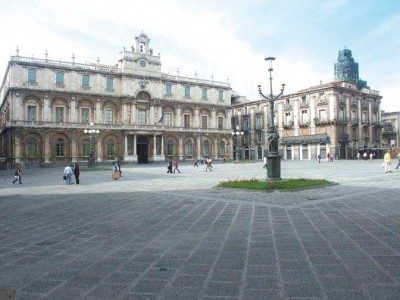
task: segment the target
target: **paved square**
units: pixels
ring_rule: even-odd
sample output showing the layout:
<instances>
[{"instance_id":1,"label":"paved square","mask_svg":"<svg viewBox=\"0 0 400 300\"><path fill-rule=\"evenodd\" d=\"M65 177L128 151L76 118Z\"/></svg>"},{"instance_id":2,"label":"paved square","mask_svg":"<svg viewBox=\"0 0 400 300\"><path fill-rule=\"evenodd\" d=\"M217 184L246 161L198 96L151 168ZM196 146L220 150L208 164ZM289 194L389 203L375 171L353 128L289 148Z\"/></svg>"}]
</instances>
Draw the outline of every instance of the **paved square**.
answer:
<instances>
[{"instance_id":1,"label":"paved square","mask_svg":"<svg viewBox=\"0 0 400 300\"><path fill-rule=\"evenodd\" d=\"M400 299L400 170L385 174L379 161L342 161L330 163L310 161L282 161L282 177L323 178L337 182L336 186L292 192L265 192L219 189L213 187L220 181L230 178L265 178L266 172L261 163L237 164L215 164L213 172L205 172L205 165L195 168L190 164L181 164L181 174L167 174L165 165L123 166L123 177L117 181L111 181L111 171L81 172L81 185L64 186L62 182L63 169L35 169L23 170L22 185L12 184L13 170L0 171L0 288L14 288L18 299L312 299Z\"/></svg>"}]
</instances>

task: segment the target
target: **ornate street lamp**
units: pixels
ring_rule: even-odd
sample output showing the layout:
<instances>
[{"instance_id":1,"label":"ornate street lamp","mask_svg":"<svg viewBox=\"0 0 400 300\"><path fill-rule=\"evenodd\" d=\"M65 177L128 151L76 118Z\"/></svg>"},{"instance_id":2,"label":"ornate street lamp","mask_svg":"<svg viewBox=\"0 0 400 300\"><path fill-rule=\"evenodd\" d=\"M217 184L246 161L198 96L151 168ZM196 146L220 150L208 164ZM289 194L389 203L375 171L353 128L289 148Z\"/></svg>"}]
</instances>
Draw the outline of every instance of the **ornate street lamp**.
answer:
<instances>
[{"instance_id":1,"label":"ornate street lamp","mask_svg":"<svg viewBox=\"0 0 400 300\"><path fill-rule=\"evenodd\" d=\"M271 181L276 181L281 180L281 174L280 157L278 153L278 145L279 135L275 127L274 116L274 102L281 97L284 91L285 84L282 84L281 90L279 94L275 96L273 95L272 82L272 70L273 72L272 64L275 59L274 57L268 57L264 59L269 63L268 70L270 75L269 79L270 83L270 95L268 96L264 95L261 91L261 85L258 85L258 90L261 97L269 101L270 105L270 121L268 133L269 151L267 156L268 162L267 175L267 179Z\"/></svg>"},{"instance_id":2,"label":"ornate street lamp","mask_svg":"<svg viewBox=\"0 0 400 300\"><path fill-rule=\"evenodd\" d=\"M93 122L90 122L90 128L84 129L84 133L87 134L89 134L90 148L89 159L88 164L88 168L93 167L94 167L95 160L95 156L93 144L97 137L100 133L100 131L99 129L95 129L93 128L94 124Z\"/></svg>"},{"instance_id":3,"label":"ornate street lamp","mask_svg":"<svg viewBox=\"0 0 400 300\"><path fill-rule=\"evenodd\" d=\"M238 141L239 137L243 136L244 134L244 132L239 130L239 126L236 126L236 130L232 131L232 136L235 141L235 154L236 158L235 163L239 163L240 162L238 156L239 158L238 151L238 147L239 143Z\"/></svg>"}]
</instances>

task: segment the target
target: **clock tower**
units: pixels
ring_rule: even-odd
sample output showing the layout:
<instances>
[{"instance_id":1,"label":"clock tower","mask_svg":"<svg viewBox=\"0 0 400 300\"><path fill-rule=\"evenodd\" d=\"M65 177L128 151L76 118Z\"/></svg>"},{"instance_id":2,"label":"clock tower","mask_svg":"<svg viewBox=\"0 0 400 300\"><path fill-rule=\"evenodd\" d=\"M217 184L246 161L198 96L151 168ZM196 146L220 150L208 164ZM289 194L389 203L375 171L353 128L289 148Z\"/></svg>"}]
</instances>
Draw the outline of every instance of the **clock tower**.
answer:
<instances>
[{"instance_id":1,"label":"clock tower","mask_svg":"<svg viewBox=\"0 0 400 300\"><path fill-rule=\"evenodd\" d=\"M123 52L121 52L121 57L119 61L119 66L123 72L148 73L161 72L161 67L160 56L153 55L153 49L150 48L150 40L146 34L142 33L137 37L135 38L135 42L130 49L133 51L128 51L124 48Z\"/></svg>"}]
</instances>

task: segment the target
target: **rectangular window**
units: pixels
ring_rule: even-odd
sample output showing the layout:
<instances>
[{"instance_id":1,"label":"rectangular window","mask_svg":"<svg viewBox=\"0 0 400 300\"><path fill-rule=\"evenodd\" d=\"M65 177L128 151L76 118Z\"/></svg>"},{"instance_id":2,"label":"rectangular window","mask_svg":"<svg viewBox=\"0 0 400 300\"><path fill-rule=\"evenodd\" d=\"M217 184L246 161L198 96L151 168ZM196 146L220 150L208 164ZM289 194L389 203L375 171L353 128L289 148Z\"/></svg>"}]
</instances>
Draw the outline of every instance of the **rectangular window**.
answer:
<instances>
[{"instance_id":1,"label":"rectangular window","mask_svg":"<svg viewBox=\"0 0 400 300\"><path fill-rule=\"evenodd\" d=\"M368 121L368 117L367 112L363 112L362 115L362 120L363 122L367 122Z\"/></svg>"},{"instance_id":2,"label":"rectangular window","mask_svg":"<svg viewBox=\"0 0 400 300\"><path fill-rule=\"evenodd\" d=\"M249 118L245 118L243 121L243 128L244 130L248 130L250 129L250 125Z\"/></svg>"},{"instance_id":3,"label":"rectangular window","mask_svg":"<svg viewBox=\"0 0 400 300\"><path fill-rule=\"evenodd\" d=\"M56 74L56 85L60 85L64 84L64 72L60 71L57 71Z\"/></svg>"},{"instance_id":4,"label":"rectangular window","mask_svg":"<svg viewBox=\"0 0 400 300\"><path fill-rule=\"evenodd\" d=\"M108 124L113 124L113 110L109 109L106 109L105 114L105 123Z\"/></svg>"},{"instance_id":5,"label":"rectangular window","mask_svg":"<svg viewBox=\"0 0 400 300\"><path fill-rule=\"evenodd\" d=\"M190 143L186 143L185 146L185 152L186 156L192 156L192 144Z\"/></svg>"},{"instance_id":6,"label":"rectangular window","mask_svg":"<svg viewBox=\"0 0 400 300\"><path fill-rule=\"evenodd\" d=\"M291 114L290 113L286 113L286 125L290 126L292 121L291 120Z\"/></svg>"},{"instance_id":7,"label":"rectangular window","mask_svg":"<svg viewBox=\"0 0 400 300\"><path fill-rule=\"evenodd\" d=\"M90 82L89 81L89 75L82 75L82 87L89 87Z\"/></svg>"},{"instance_id":8,"label":"rectangular window","mask_svg":"<svg viewBox=\"0 0 400 300\"><path fill-rule=\"evenodd\" d=\"M170 113L165 113L164 117L164 121L166 126L172 126L172 114Z\"/></svg>"},{"instance_id":9,"label":"rectangular window","mask_svg":"<svg viewBox=\"0 0 400 300\"><path fill-rule=\"evenodd\" d=\"M325 110L319 110L319 119L322 121L326 120L326 117Z\"/></svg>"},{"instance_id":10,"label":"rectangular window","mask_svg":"<svg viewBox=\"0 0 400 300\"><path fill-rule=\"evenodd\" d=\"M202 88L202 98L203 100L207 99L207 89L206 88Z\"/></svg>"},{"instance_id":11,"label":"rectangular window","mask_svg":"<svg viewBox=\"0 0 400 300\"><path fill-rule=\"evenodd\" d=\"M223 101L224 99L223 95L224 95L223 91L221 90L219 91L218 92L218 99L219 101Z\"/></svg>"},{"instance_id":12,"label":"rectangular window","mask_svg":"<svg viewBox=\"0 0 400 300\"><path fill-rule=\"evenodd\" d=\"M301 99L301 104L303 105L307 105L307 100L306 96L303 96Z\"/></svg>"},{"instance_id":13,"label":"rectangular window","mask_svg":"<svg viewBox=\"0 0 400 300\"><path fill-rule=\"evenodd\" d=\"M256 129L262 129L262 120L261 116L257 116L256 121Z\"/></svg>"},{"instance_id":14,"label":"rectangular window","mask_svg":"<svg viewBox=\"0 0 400 300\"><path fill-rule=\"evenodd\" d=\"M139 109L138 112L138 124L143 125L147 124L146 123L146 110L142 109Z\"/></svg>"},{"instance_id":15,"label":"rectangular window","mask_svg":"<svg viewBox=\"0 0 400 300\"><path fill-rule=\"evenodd\" d=\"M356 111L352 111L351 114L351 121L357 121L357 116Z\"/></svg>"},{"instance_id":16,"label":"rectangular window","mask_svg":"<svg viewBox=\"0 0 400 300\"><path fill-rule=\"evenodd\" d=\"M173 155L173 151L174 145L173 143L168 143L167 146L167 156L171 156Z\"/></svg>"},{"instance_id":17,"label":"rectangular window","mask_svg":"<svg viewBox=\"0 0 400 300\"><path fill-rule=\"evenodd\" d=\"M63 122L64 118L64 107L58 107L54 108L56 109L56 116L55 121L58 122Z\"/></svg>"},{"instance_id":18,"label":"rectangular window","mask_svg":"<svg viewBox=\"0 0 400 300\"><path fill-rule=\"evenodd\" d=\"M304 160L308 159L308 146L307 144L303 144L302 147L302 159Z\"/></svg>"},{"instance_id":19,"label":"rectangular window","mask_svg":"<svg viewBox=\"0 0 400 300\"><path fill-rule=\"evenodd\" d=\"M32 121L30 122L36 121L36 106L28 106L28 121Z\"/></svg>"},{"instance_id":20,"label":"rectangular window","mask_svg":"<svg viewBox=\"0 0 400 300\"><path fill-rule=\"evenodd\" d=\"M167 85L166 83L166 96L172 96L172 85L168 83Z\"/></svg>"},{"instance_id":21,"label":"rectangular window","mask_svg":"<svg viewBox=\"0 0 400 300\"><path fill-rule=\"evenodd\" d=\"M208 128L208 120L207 116L202 116L201 119L202 117L202 121L201 128L205 129Z\"/></svg>"},{"instance_id":22,"label":"rectangular window","mask_svg":"<svg viewBox=\"0 0 400 300\"><path fill-rule=\"evenodd\" d=\"M308 122L308 115L307 110L303 110L302 113L302 123L304 124Z\"/></svg>"},{"instance_id":23,"label":"rectangular window","mask_svg":"<svg viewBox=\"0 0 400 300\"><path fill-rule=\"evenodd\" d=\"M111 77L107 77L106 82L106 89L109 91L113 91L113 78Z\"/></svg>"},{"instance_id":24,"label":"rectangular window","mask_svg":"<svg viewBox=\"0 0 400 300\"><path fill-rule=\"evenodd\" d=\"M34 69L30 68L29 70L28 68L28 82L32 82L30 83L36 82L36 69Z\"/></svg>"},{"instance_id":25,"label":"rectangular window","mask_svg":"<svg viewBox=\"0 0 400 300\"><path fill-rule=\"evenodd\" d=\"M107 144L107 156L109 157L114 156L114 143L110 142L108 143Z\"/></svg>"},{"instance_id":26,"label":"rectangular window","mask_svg":"<svg viewBox=\"0 0 400 300\"><path fill-rule=\"evenodd\" d=\"M224 129L224 118L222 117L218 117L218 129Z\"/></svg>"},{"instance_id":27,"label":"rectangular window","mask_svg":"<svg viewBox=\"0 0 400 300\"><path fill-rule=\"evenodd\" d=\"M185 86L184 91L184 97L186 98L190 98L190 86Z\"/></svg>"},{"instance_id":28,"label":"rectangular window","mask_svg":"<svg viewBox=\"0 0 400 300\"><path fill-rule=\"evenodd\" d=\"M184 127L186 128L190 128L190 115L185 114L184 117Z\"/></svg>"},{"instance_id":29,"label":"rectangular window","mask_svg":"<svg viewBox=\"0 0 400 300\"><path fill-rule=\"evenodd\" d=\"M81 123L89 123L89 108L81 108Z\"/></svg>"}]
</instances>

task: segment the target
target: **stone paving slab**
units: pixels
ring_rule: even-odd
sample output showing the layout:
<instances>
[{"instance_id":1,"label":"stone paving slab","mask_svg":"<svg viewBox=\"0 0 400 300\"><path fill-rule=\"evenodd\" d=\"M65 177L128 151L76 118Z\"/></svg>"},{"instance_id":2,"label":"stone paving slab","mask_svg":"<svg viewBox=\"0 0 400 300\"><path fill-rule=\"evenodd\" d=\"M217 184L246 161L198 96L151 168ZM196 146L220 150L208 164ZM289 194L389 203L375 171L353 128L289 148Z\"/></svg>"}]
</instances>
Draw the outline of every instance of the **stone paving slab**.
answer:
<instances>
[{"instance_id":1,"label":"stone paving slab","mask_svg":"<svg viewBox=\"0 0 400 300\"><path fill-rule=\"evenodd\" d=\"M291 192L255 192L214 188L218 182L230 178L266 178L262 163L242 164L216 164L212 172L205 172L205 166L180 165L181 174L167 174L164 165L123 166L123 177L117 181L111 181L111 171L82 172L80 185L63 186L61 169L35 169L23 170L23 185L12 184L13 170L0 171L0 288L15 288L17 299L399 299L400 291L400 171L384 174L381 162L347 161L324 162L306 161L282 161L282 177L325 178L340 184L335 186Z\"/></svg>"}]
</instances>

